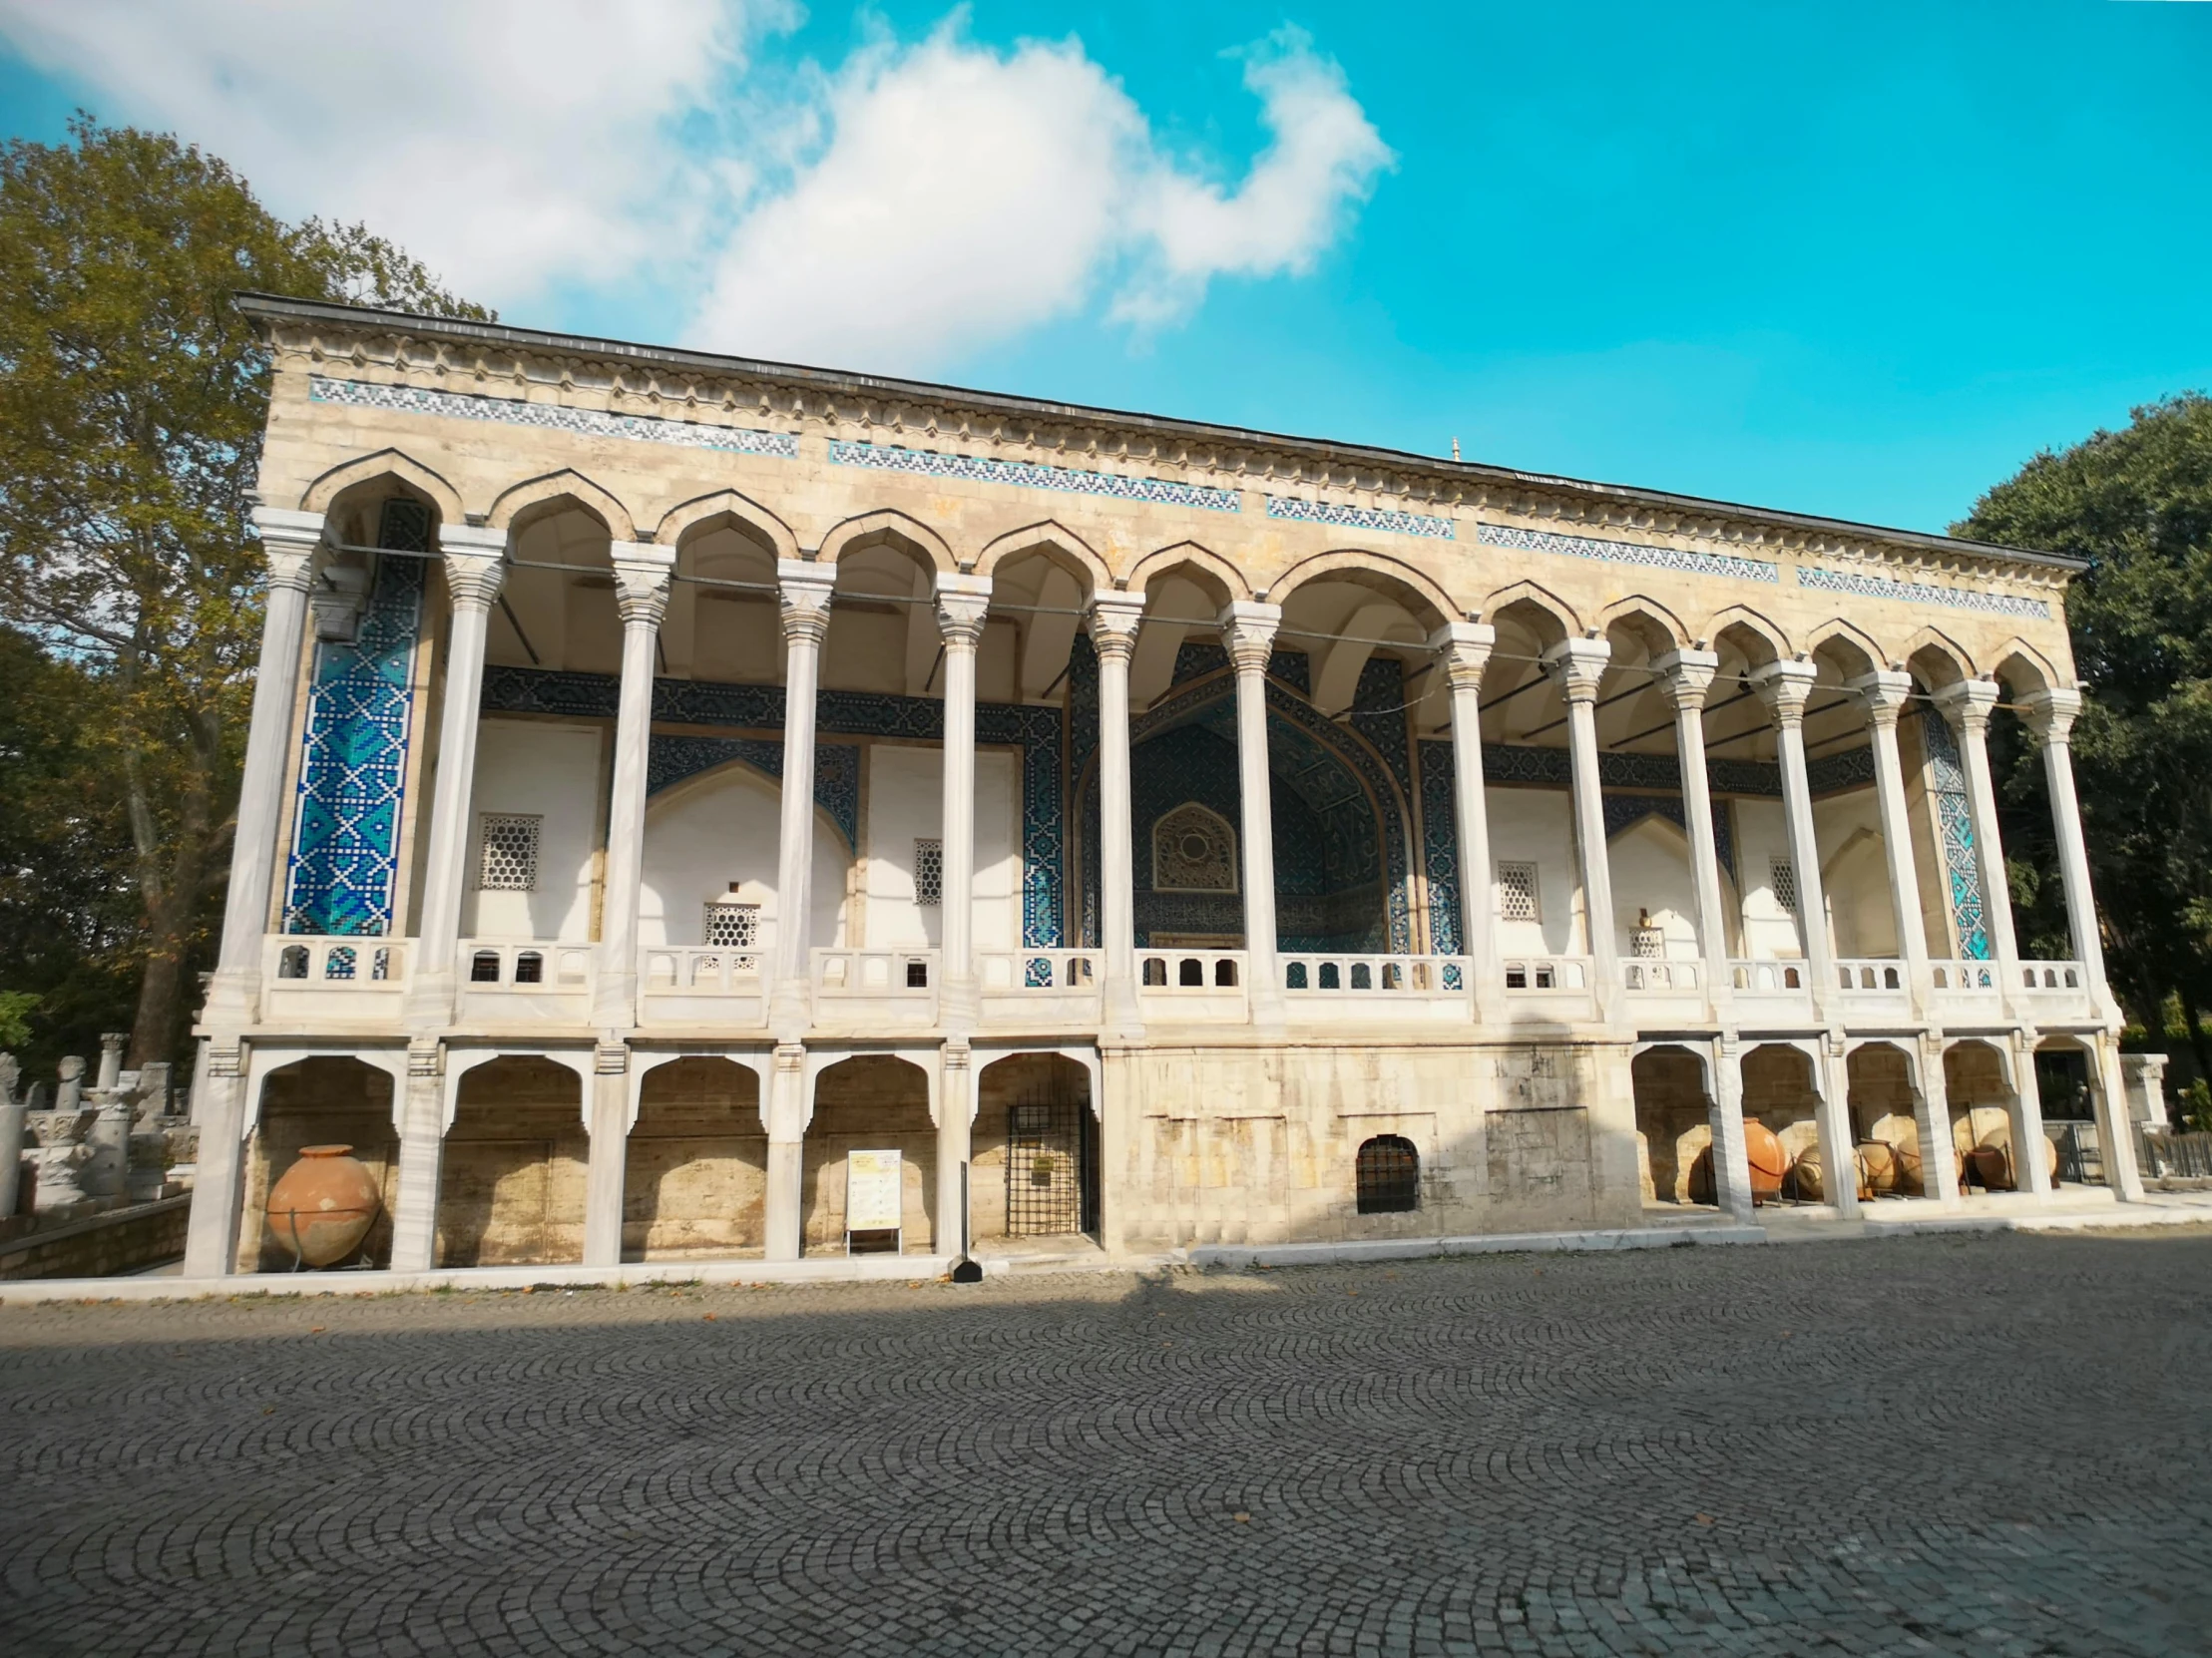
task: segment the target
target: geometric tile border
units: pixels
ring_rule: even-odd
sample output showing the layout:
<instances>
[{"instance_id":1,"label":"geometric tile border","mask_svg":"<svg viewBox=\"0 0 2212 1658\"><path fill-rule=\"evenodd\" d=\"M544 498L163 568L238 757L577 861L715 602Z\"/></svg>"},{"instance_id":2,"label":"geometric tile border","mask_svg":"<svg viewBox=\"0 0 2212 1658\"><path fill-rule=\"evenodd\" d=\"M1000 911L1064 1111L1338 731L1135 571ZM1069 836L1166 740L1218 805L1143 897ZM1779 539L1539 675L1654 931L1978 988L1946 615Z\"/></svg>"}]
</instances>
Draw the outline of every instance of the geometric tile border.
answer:
<instances>
[{"instance_id":1,"label":"geometric tile border","mask_svg":"<svg viewBox=\"0 0 2212 1658\"><path fill-rule=\"evenodd\" d=\"M1484 523L1477 524L1477 541L1487 546L1666 569L1680 572L1772 584L1779 582L1779 566L1769 561L1703 553Z\"/></svg>"},{"instance_id":2,"label":"geometric tile border","mask_svg":"<svg viewBox=\"0 0 2212 1658\"><path fill-rule=\"evenodd\" d=\"M1905 581L1801 566L1796 571L1798 586L1810 590L1844 593L1864 597L2046 620L2051 614L2047 602L2019 596L1985 593L1970 589Z\"/></svg>"},{"instance_id":3,"label":"geometric tile border","mask_svg":"<svg viewBox=\"0 0 2212 1658\"><path fill-rule=\"evenodd\" d=\"M665 444L697 449L797 459L797 436L775 432L544 404L478 394L461 394L409 386L362 382L311 375L310 398L316 402L499 423Z\"/></svg>"},{"instance_id":4,"label":"geometric tile border","mask_svg":"<svg viewBox=\"0 0 2212 1658\"><path fill-rule=\"evenodd\" d=\"M1240 512L1239 496L1235 491L1149 478L1137 478L1102 472L949 454L838 440L829 443L829 460L836 465L1192 508L1227 513Z\"/></svg>"},{"instance_id":5,"label":"geometric tile border","mask_svg":"<svg viewBox=\"0 0 2212 1658\"><path fill-rule=\"evenodd\" d=\"M1266 513L1269 518L1316 523L1451 541L1456 536L1453 519L1388 510L1270 495L1266 497Z\"/></svg>"}]
</instances>

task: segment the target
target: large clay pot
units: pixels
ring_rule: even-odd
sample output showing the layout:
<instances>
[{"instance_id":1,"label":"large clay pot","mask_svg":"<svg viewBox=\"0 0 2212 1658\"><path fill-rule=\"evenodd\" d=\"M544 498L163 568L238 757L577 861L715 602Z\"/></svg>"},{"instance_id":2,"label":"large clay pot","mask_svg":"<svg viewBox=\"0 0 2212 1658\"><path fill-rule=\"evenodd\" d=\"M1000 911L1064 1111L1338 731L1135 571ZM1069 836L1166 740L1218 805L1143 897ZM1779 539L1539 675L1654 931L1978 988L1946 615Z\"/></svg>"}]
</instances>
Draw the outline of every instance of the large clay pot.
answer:
<instances>
[{"instance_id":1,"label":"large clay pot","mask_svg":"<svg viewBox=\"0 0 2212 1658\"><path fill-rule=\"evenodd\" d=\"M1778 1195L1791 1162L1775 1133L1757 1118L1746 1117L1744 1123L1746 1152L1754 1203L1762 1203Z\"/></svg>"},{"instance_id":2,"label":"large clay pot","mask_svg":"<svg viewBox=\"0 0 2212 1658\"><path fill-rule=\"evenodd\" d=\"M1975 1181L1991 1191L2008 1191L2013 1189L2014 1183L2010 1160L2005 1147L1999 1144L1985 1144L1974 1148L1967 1155Z\"/></svg>"},{"instance_id":3,"label":"large clay pot","mask_svg":"<svg viewBox=\"0 0 2212 1658\"><path fill-rule=\"evenodd\" d=\"M1824 1174L1820 1148L1814 1144L1799 1155L1792 1166L1796 1194L1799 1199L1811 1202L1820 1202L1825 1200Z\"/></svg>"},{"instance_id":4,"label":"large clay pot","mask_svg":"<svg viewBox=\"0 0 2212 1658\"><path fill-rule=\"evenodd\" d=\"M1898 1191L1901 1178L1900 1159L1894 1148L1884 1141L1861 1142L1856 1150L1861 1169L1863 1186L1871 1196L1892 1196Z\"/></svg>"},{"instance_id":5,"label":"large clay pot","mask_svg":"<svg viewBox=\"0 0 2212 1658\"><path fill-rule=\"evenodd\" d=\"M269 1192L265 1216L270 1235L305 1267L327 1267L352 1253L364 1238L382 1206L379 1185L372 1173L352 1155L350 1144L303 1146L297 1159Z\"/></svg>"},{"instance_id":6,"label":"large clay pot","mask_svg":"<svg viewBox=\"0 0 2212 1658\"><path fill-rule=\"evenodd\" d=\"M2044 1142L2047 1159L2047 1172L2051 1185L2056 1186L2059 1182L2059 1153L2056 1141L2047 1137Z\"/></svg>"},{"instance_id":7,"label":"large clay pot","mask_svg":"<svg viewBox=\"0 0 2212 1658\"><path fill-rule=\"evenodd\" d=\"M1693 1204L1711 1204L1717 1201L1713 1171L1712 1149L1708 1144L1693 1160L1687 1177L1687 1198Z\"/></svg>"}]
</instances>

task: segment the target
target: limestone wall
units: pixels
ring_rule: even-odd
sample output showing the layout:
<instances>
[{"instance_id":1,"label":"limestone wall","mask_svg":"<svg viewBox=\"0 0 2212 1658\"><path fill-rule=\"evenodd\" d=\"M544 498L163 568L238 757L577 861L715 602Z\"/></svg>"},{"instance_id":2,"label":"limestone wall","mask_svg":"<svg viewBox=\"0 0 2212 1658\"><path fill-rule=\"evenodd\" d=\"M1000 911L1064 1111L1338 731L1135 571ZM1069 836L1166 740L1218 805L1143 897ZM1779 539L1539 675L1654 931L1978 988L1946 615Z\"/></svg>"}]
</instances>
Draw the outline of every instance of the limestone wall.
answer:
<instances>
[{"instance_id":1,"label":"limestone wall","mask_svg":"<svg viewBox=\"0 0 2212 1658\"><path fill-rule=\"evenodd\" d=\"M767 1140L757 1107L758 1080L751 1070L719 1058L692 1057L658 1065L643 1078L640 1114L627 1143L623 1239L625 1259L646 1261L758 1252L764 1240Z\"/></svg>"},{"instance_id":2,"label":"limestone wall","mask_svg":"<svg viewBox=\"0 0 2212 1658\"><path fill-rule=\"evenodd\" d=\"M904 1244L908 1253L927 1253L936 1246L936 1126L930 1113L927 1076L915 1065L892 1056L868 1055L842 1061L825 1069L817 1080L814 1114L806 1132L801 1193L804 1248L811 1253L842 1253L846 1244L844 1229L848 1153L855 1149L892 1149L902 1153Z\"/></svg>"},{"instance_id":3,"label":"limestone wall","mask_svg":"<svg viewBox=\"0 0 2212 1658\"><path fill-rule=\"evenodd\" d=\"M500 1058L461 1077L456 1117L444 1140L435 1260L442 1266L581 1262L589 1145L582 1114L580 1077L565 1067L539 1057Z\"/></svg>"},{"instance_id":4,"label":"limestone wall","mask_svg":"<svg viewBox=\"0 0 2212 1658\"><path fill-rule=\"evenodd\" d=\"M391 1209L397 1195L398 1141L393 1125L390 1074L369 1065L342 1057L316 1057L277 1069L265 1081L259 1123L249 1143L238 1239L237 1271L292 1271L294 1256L265 1226L267 1193L291 1166L304 1145L342 1143L378 1178L384 1206L357 1255L382 1268L390 1263Z\"/></svg>"}]
</instances>

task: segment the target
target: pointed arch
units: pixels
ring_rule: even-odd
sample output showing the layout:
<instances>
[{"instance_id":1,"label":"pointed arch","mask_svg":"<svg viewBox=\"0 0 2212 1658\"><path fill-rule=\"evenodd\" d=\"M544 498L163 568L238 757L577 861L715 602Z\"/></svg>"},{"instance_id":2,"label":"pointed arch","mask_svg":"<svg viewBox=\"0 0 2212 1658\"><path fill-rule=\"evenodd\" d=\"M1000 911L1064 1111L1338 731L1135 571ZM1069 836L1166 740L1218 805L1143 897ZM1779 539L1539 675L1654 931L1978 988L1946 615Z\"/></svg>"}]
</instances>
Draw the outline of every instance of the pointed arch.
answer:
<instances>
[{"instance_id":1,"label":"pointed arch","mask_svg":"<svg viewBox=\"0 0 2212 1658\"><path fill-rule=\"evenodd\" d=\"M1885 669L1892 665L1889 653L1867 630L1851 622L1839 618L1827 621L1810 629L1805 636L1808 655L1817 658L1825 653L1841 670L1844 678L1849 679L1863 673Z\"/></svg>"},{"instance_id":2,"label":"pointed arch","mask_svg":"<svg viewBox=\"0 0 2212 1658\"><path fill-rule=\"evenodd\" d=\"M1182 542L1144 555L1128 571L1120 585L1129 591L1144 592L1161 576L1186 568L1199 574L1202 586L1220 590L1214 596L1220 602L1254 599L1253 589L1241 571L1223 556L1194 542Z\"/></svg>"},{"instance_id":3,"label":"pointed arch","mask_svg":"<svg viewBox=\"0 0 2212 1658\"><path fill-rule=\"evenodd\" d=\"M974 562L973 573L989 579L1001 563L1028 553L1040 553L1077 575L1088 596L1110 588L1113 584L1106 562L1081 537L1050 518L998 536L986 545Z\"/></svg>"},{"instance_id":4,"label":"pointed arch","mask_svg":"<svg viewBox=\"0 0 2212 1658\"><path fill-rule=\"evenodd\" d=\"M1750 635L1769 653L1752 664L1761 665L1766 660L1798 657L1802 654L1793 642L1787 629L1764 614L1747 606L1737 605L1727 608L1709 618L1702 631L1707 639L1717 641L1723 633L1733 630Z\"/></svg>"},{"instance_id":5,"label":"pointed arch","mask_svg":"<svg viewBox=\"0 0 2212 1658\"><path fill-rule=\"evenodd\" d=\"M1609 631L1617 625L1641 622L1663 634L1668 649L1692 648L1700 643L1673 609L1648 595L1633 594L1607 604L1596 616L1596 626L1603 631Z\"/></svg>"},{"instance_id":6,"label":"pointed arch","mask_svg":"<svg viewBox=\"0 0 2212 1658\"><path fill-rule=\"evenodd\" d=\"M935 530L908 515L889 509L879 509L844 520L825 533L814 556L816 562L833 566L849 554L881 546L896 546L939 574L956 574L961 566L946 540Z\"/></svg>"},{"instance_id":7,"label":"pointed arch","mask_svg":"<svg viewBox=\"0 0 2212 1658\"><path fill-rule=\"evenodd\" d=\"M626 506L604 487L574 469L566 469L514 484L495 500L485 519L489 528L514 530L527 520L566 503L598 519L607 530L612 540L631 542L638 540L634 519Z\"/></svg>"},{"instance_id":8,"label":"pointed arch","mask_svg":"<svg viewBox=\"0 0 2212 1658\"><path fill-rule=\"evenodd\" d=\"M1972 652L1943 630L1932 625L1924 625L1909 636L1904 645L1904 656L1908 665L1919 670L1931 689L1938 689L1964 678L1983 677Z\"/></svg>"},{"instance_id":9,"label":"pointed arch","mask_svg":"<svg viewBox=\"0 0 2212 1658\"><path fill-rule=\"evenodd\" d=\"M1293 565L1265 589L1265 601L1281 607L1298 588L1317 580L1334 579L1369 588L1401 604L1430 634L1447 622L1464 620L1465 610L1441 585L1414 567L1390 556L1366 550L1340 549L1313 555Z\"/></svg>"},{"instance_id":10,"label":"pointed arch","mask_svg":"<svg viewBox=\"0 0 2212 1658\"><path fill-rule=\"evenodd\" d=\"M1586 630L1580 614L1563 599L1538 583L1524 580L1493 592L1480 607L1481 619L1494 622L1500 620L1500 613L1517 610L1538 615L1556 628L1560 638L1582 636ZM1548 645L1559 641L1547 635L1542 642ZM1548 631L1540 627L1540 634Z\"/></svg>"},{"instance_id":11,"label":"pointed arch","mask_svg":"<svg viewBox=\"0 0 2212 1658\"><path fill-rule=\"evenodd\" d=\"M777 560L799 558L797 540L787 525L772 512L735 491L724 489L693 498L667 510L655 529L654 541L663 546L675 547L691 534L705 532L726 524L771 548Z\"/></svg>"},{"instance_id":12,"label":"pointed arch","mask_svg":"<svg viewBox=\"0 0 2212 1658\"><path fill-rule=\"evenodd\" d=\"M299 510L328 513L335 509L340 497L383 480L395 480L428 498L446 525L462 525L468 521L458 492L444 477L399 449L389 447L329 469L311 482L299 501Z\"/></svg>"},{"instance_id":13,"label":"pointed arch","mask_svg":"<svg viewBox=\"0 0 2212 1658\"><path fill-rule=\"evenodd\" d=\"M2015 696L2060 686L2064 681L2045 654L2015 635L1995 650L1996 664L1991 674L2005 683Z\"/></svg>"}]
</instances>

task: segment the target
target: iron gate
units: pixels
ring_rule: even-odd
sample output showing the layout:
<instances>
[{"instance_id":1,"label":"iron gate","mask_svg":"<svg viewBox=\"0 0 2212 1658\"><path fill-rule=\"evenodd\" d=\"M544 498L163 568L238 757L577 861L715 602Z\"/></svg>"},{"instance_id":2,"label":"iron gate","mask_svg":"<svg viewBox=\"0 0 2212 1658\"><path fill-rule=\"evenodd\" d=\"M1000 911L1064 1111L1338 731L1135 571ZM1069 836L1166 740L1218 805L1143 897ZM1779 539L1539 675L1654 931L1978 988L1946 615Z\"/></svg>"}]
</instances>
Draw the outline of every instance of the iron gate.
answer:
<instances>
[{"instance_id":1,"label":"iron gate","mask_svg":"<svg viewBox=\"0 0 2212 1658\"><path fill-rule=\"evenodd\" d=\"M1096 1198L1089 1114L1083 1103L1062 1098L1009 1104L1008 1125L1006 1229L1009 1237L1089 1232L1096 1228Z\"/></svg>"}]
</instances>

